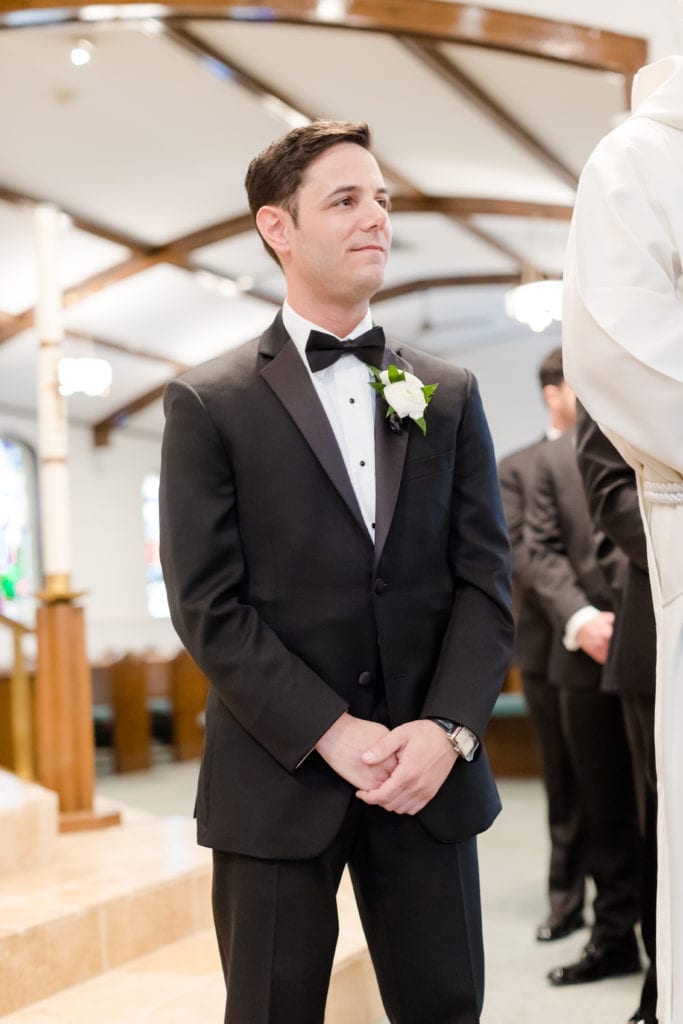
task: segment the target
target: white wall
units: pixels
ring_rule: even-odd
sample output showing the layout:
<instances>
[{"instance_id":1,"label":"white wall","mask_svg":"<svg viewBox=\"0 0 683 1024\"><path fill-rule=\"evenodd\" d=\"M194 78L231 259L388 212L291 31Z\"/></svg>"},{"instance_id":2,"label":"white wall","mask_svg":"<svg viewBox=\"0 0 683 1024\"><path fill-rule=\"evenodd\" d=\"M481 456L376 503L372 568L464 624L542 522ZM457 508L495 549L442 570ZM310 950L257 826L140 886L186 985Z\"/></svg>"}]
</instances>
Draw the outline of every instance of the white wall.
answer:
<instances>
[{"instance_id":1,"label":"white wall","mask_svg":"<svg viewBox=\"0 0 683 1024\"><path fill-rule=\"evenodd\" d=\"M496 453L497 460L542 436L548 417L541 395L537 369L546 354L561 343L559 329L549 328L546 332L512 337L487 348L460 353L454 361L472 371L477 378Z\"/></svg>"},{"instance_id":2,"label":"white wall","mask_svg":"<svg viewBox=\"0 0 683 1024\"><path fill-rule=\"evenodd\" d=\"M144 543L141 498L142 481L147 473L159 468L159 441L127 435L124 431L114 431L109 448L93 448L91 432L79 427L71 427L69 457L71 490L73 565L72 583L75 590L86 592L82 600L86 615L88 653L92 659L109 652L140 651L153 647L164 653L175 653L180 644L169 621L154 619L147 613L144 562ZM29 419L0 411L0 431L21 439L36 447L36 425ZM11 662L6 631L0 631L0 666Z\"/></svg>"}]
</instances>

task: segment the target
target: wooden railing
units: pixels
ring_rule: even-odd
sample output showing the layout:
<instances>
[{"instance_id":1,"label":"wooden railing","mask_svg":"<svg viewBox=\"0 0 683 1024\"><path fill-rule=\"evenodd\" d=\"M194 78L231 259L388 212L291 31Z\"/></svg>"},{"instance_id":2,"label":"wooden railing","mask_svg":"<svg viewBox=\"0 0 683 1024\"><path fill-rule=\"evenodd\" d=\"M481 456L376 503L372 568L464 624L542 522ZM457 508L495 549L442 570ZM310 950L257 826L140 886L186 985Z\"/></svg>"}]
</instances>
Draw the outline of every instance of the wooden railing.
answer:
<instances>
[{"instance_id":1,"label":"wooden railing","mask_svg":"<svg viewBox=\"0 0 683 1024\"><path fill-rule=\"evenodd\" d=\"M31 686L23 651L23 637L28 634L33 634L36 630L0 613L0 624L10 629L13 635L14 661L9 681L9 706L11 741L13 756L13 771L22 778L30 780L34 779L34 762L33 739Z\"/></svg>"}]
</instances>

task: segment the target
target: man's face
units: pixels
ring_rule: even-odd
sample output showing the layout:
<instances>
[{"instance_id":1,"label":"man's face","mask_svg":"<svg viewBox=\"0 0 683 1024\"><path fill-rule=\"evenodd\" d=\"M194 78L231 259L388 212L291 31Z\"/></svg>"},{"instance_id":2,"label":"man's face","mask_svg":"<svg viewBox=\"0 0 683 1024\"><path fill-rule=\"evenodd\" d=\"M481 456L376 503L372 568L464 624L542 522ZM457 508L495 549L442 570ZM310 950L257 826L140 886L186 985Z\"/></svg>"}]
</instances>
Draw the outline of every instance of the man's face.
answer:
<instances>
[{"instance_id":1,"label":"man's face","mask_svg":"<svg viewBox=\"0 0 683 1024\"><path fill-rule=\"evenodd\" d=\"M389 202L382 175L374 157L362 147L353 143L339 143L322 152L308 167L295 198L296 222L286 214L286 231L288 251L281 255L291 297L303 295L306 299L343 305L354 305L367 300L381 287L391 239L391 228L388 215Z\"/></svg>"},{"instance_id":2,"label":"man's face","mask_svg":"<svg viewBox=\"0 0 683 1024\"><path fill-rule=\"evenodd\" d=\"M563 420L567 428L574 426L576 419L576 395L568 383L564 382L558 387L560 409Z\"/></svg>"},{"instance_id":3,"label":"man's face","mask_svg":"<svg viewBox=\"0 0 683 1024\"><path fill-rule=\"evenodd\" d=\"M572 389L565 381L558 385L548 385L543 388L543 394L550 413L553 425L563 431L575 425L576 417L576 396Z\"/></svg>"}]
</instances>

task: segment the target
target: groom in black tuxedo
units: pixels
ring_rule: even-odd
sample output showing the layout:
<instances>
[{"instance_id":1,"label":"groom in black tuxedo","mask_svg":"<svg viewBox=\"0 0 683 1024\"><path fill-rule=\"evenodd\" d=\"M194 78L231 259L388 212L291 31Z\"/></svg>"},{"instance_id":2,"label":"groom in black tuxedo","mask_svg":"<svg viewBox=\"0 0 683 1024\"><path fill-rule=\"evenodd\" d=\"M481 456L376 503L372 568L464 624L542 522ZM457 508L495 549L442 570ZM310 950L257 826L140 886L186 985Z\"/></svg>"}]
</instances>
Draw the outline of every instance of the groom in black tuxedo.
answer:
<instances>
[{"instance_id":1,"label":"groom in black tuxedo","mask_svg":"<svg viewBox=\"0 0 683 1024\"><path fill-rule=\"evenodd\" d=\"M469 372L407 348L390 349L370 318L369 299L381 286L391 238L387 192L363 124L317 122L286 134L251 162L246 184L257 229L286 274L287 302L263 337L186 373L166 390L161 492L162 558L174 625L211 682L196 810L199 842L214 849L213 911L227 986L226 1020L233 1024L321 1024L337 934L336 890L344 865L348 865L387 1014L392 1024L478 1024L483 997L483 955L475 834L490 826L500 807L482 739L508 663L512 638L508 549L491 442L475 380ZM408 373L385 396L372 389L368 365ZM426 408L422 385L439 385Z\"/></svg>"}]
</instances>

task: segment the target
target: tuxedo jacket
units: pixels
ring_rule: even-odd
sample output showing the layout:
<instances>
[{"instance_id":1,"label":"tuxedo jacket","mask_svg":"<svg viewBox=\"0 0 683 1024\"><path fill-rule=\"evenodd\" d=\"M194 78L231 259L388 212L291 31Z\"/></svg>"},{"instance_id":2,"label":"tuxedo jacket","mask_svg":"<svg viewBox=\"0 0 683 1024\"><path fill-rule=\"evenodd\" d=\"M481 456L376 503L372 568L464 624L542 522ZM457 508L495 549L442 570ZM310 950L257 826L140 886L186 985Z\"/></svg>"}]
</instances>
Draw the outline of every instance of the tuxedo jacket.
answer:
<instances>
[{"instance_id":1,"label":"tuxedo jacket","mask_svg":"<svg viewBox=\"0 0 683 1024\"><path fill-rule=\"evenodd\" d=\"M574 430L569 430L556 440L547 443L537 457L526 527L531 556L531 570L536 590L554 620L555 638L549 664L549 679L558 685L579 689L597 688L601 685L602 667L582 651L569 652L562 642L566 624L572 615L582 607L592 605L601 610L614 610L614 589L623 573L624 559L612 543L592 524L576 459Z\"/></svg>"},{"instance_id":2,"label":"tuxedo jacket","mask_svg":"<svg viewBox=\"0 0 683 1024\"><path fill-rule=\"evenodd\" d=\"M622 585L615 586L615 627L603 681L603 688L624 693L639 693L655 696L656 628L648 568L646 543L634 472L583 407L577 402L576 452L590 513L595 526L623 551L628 560Z\"/></svg>"},{"instance_id":3,"label":"tuxedo jacket","mask_svg":"<svg viewBox=\"0 0 683 1024\"><path fill-rule=\"evenodd\" d=\"M519 670L541 674L546 674L553 638L553 626L540 598L534 589L530 568L530 554L524 524L534 477L535 460L548 441L542 438L530 445L514 452L500 461L498 470L504 513L509 533L512 555L513 577L513 607L516 625L514 656L514 661Z\"/></svg>"},{"instance_id":4,"label":"tuxedo jacket","mask_svg":"<svg viewBox=\"0 0 683 1024\"><path fill-rule=\"evenodd\" d=\"M173 622L182 640L211 682L196 809L200 844L264 858L307 858L322 852L338 832L354 792L312 749L319 738L346 709L358 717L373 718L379 686L384 688L389 726L428 716L444 717L468 726L481 740L507 668L512 640L509 552L490 437L474 378L468 372L414 351L386 352L384 365L411 366L423 382L440 384L426 412L427 436L406 419L400 432L392 431L378 397L375 422L376 524L374 545L361 514L336 439L302 360L279 315L262 337L186 373L167 387L160 495L161 553ZM456 842L489 827L500 805L484 750L472 764L459 759L441 788L419 817L438 840Z\"/></svg>"}]
</instances>

